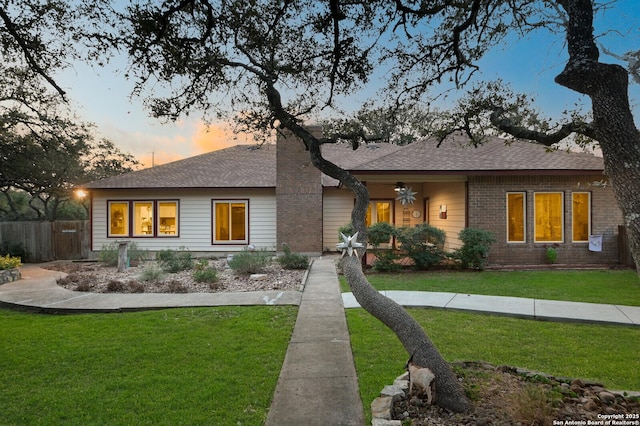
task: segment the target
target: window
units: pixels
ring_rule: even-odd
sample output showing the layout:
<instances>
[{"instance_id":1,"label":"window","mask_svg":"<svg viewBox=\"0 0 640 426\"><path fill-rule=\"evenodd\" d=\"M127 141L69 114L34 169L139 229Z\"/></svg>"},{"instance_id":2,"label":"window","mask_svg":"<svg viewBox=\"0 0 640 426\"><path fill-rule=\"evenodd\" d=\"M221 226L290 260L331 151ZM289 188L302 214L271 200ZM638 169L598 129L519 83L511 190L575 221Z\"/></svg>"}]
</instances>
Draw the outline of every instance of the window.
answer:
<instances>
[{"instance_id":1,"label":"window","mask_svg":"<svg viewBox=\"0 0 640 426\"><path fill-rule=\"evenodd\" d=\"M534 242L563 242L563 193L534 193Z\"/></svg>"},{"instance_id":2,"label":"window","mask_svg":"<svg viewBox=\"0 0 640 426\"><path fill-rule=\"evenodd\" d=\"M174 236L177 234L178 224L177 218L178 218L178 201L158 201L158 222L157 226L158 232L158 236Z\"/></svg>"},{"instance_id":3,"label":"window","mask_svg":"<svg viewBox=\"0 0 640 426\"><path fill-rule=\"evenodd\" d=\"M588 242L591 229L590 192L574 192L572 195L572 242Z\"/></svg>"},{"instance_id":4,"label":"window","mask_svg":"<svg viewBox=\"0 0 640 426\"><path fill-rule=\"evenodd\" d=\"M376 223L380 222L393 223L392 220L391 210L392 206L392 201L384 200L386 201L371 201L368 207L366 215L365 222L366 226L370 226Z\"/></svg>"},{"instance_id":5,"label":"window","mask_svg":"<svg viewBox=\"0 0 640 426\"><path fill-rule=\"evenodd\" d=\"M113 237L123 237L129 236L129 202L108 202L108 236Z\"/></svg>"},{"instance_id":6,"label":"window","mask_svg":"<svg viewBox=\"0 0 640 426\"><path fill-rule=\"evenodd\" d=\"M214 242L221 243L248 243L248 231L247 227L248 219L248 201L244 200L223 200L219 201L213 201L213 222Z\"/></svg>"},{"instance_id":7,"label":"window","mask_svg":"<svg viewBox=\"0 0 640 426\"><path fill-rule=\"evenodd\" d=\"M108 201L108 237L157 237L178 236L179 231L178 224L178 201L161 200L163 201L151 200L143 201Z\"/></svg>"},{"instance_id":8,"label":"window","mask_svg":"<svg viewBox=\"0 0 640 426\"><path fill-rule=\"evenodd\" d=\"M524 192L519 192L517 193L507 193L507 242L518 243L523 243L527 240L525 238L526 232L526 220L525 216L526 208L526 198Z\"/></svg>"},{"instance_id":9,"label":"window","mask_svg":"<svg viewBox=\"0 0 640 426\"><path fill-rule=\"evenodd\" d=\"M133 236L149 236L154 234L153 224L154 224L153 216L154 210L154 203L151 201L137 202L133 202Z\"/></svg>"}]
</instances>

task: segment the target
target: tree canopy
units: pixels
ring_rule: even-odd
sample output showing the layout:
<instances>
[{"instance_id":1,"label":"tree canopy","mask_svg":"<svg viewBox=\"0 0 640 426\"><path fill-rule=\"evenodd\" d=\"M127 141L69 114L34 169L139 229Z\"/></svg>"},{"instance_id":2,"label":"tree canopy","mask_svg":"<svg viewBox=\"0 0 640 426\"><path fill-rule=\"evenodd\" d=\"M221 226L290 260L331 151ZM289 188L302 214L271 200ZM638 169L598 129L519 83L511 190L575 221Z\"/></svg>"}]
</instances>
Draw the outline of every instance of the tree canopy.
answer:
<instances>
[{"instance_id":1,"label":"tree canopy","mask_svg":"<svg viewBox=\"0 0 640 426\"><path fill-rule=\"evenodd\" d=\"M0 2L0 44L2 55L0 63L0 190L4 197L0 209L2 219L24 219L55 220L60 209L70 198L70 191L74 185L132 170L138 163L133 157L124 153L110 141L98 138L93 125L83 122L73 114L66 101L65 92L55 81L53 73L63 68L79 54L74 41L80 34L77 29L78 18L70 2L57 0L16 2L5 0ZM24 212L24 199L28 200L31 214Z\"/></svg>"}]
</instances>

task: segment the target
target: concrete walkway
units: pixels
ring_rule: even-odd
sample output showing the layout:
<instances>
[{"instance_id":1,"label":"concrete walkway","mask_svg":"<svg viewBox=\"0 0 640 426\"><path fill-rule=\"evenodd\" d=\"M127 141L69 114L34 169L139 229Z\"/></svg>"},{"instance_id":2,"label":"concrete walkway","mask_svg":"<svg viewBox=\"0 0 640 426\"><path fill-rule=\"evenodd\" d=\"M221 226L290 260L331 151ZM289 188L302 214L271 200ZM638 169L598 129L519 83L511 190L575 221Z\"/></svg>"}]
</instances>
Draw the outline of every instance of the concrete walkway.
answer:
<instances>
[{"instance_id":1,"label":"concrete walkway","mask_svg":"<svg viewBox=\"0 0 640 426\"><path fill-rule=\"evenodd\" d=\"M267 417L266 426L294 426L364 425L363 405L359 395L358 385L344 309L333 257L322 257L314 261L305 287L297 319L278 382L272 404Z\"/></svg>"},{"instance_id":2,"label":"concrete walkway","mask_svg":"<svg viewBox=\"0 0 640 426\"><path fill-rule=\"evenodd\" d=\"M481 312L532 319L560 321L619 324L635 326L640 326L640 307L631 306L559 301L525 298L437 292L407 291L380 291L385 295L404 307L429 307L465 311ZM352 293L342 293L344 308L354 308L359 306Z\"/></svg>"}]
</instances>

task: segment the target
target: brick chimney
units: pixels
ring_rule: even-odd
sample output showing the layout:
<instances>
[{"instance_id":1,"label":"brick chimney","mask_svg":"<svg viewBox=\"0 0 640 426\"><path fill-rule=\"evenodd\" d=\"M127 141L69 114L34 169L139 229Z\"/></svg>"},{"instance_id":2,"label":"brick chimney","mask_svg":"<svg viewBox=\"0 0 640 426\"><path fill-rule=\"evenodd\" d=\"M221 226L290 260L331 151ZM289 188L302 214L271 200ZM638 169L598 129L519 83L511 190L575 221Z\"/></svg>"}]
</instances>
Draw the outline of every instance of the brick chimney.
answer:
<instances>
[{"instance_id":1,"label":"brick chimney","mask_svg":"<svg viewBox=\"0 0 640 426\"><path fill-rule=\"evenodd\" d=\"M323 206L321 176L321 172L312 165L309 153L300 139L287 130L282 134L278 134L276 146L277 160L277 181L276 191L277 213L277 252L282 251L282 244L285 243L295 252L311 255L320 255L323 249L322 232L323 223L322 212ZM318 137L322 137L322 126L307 126L310 132Z\"/></svg>"}]
</instances>

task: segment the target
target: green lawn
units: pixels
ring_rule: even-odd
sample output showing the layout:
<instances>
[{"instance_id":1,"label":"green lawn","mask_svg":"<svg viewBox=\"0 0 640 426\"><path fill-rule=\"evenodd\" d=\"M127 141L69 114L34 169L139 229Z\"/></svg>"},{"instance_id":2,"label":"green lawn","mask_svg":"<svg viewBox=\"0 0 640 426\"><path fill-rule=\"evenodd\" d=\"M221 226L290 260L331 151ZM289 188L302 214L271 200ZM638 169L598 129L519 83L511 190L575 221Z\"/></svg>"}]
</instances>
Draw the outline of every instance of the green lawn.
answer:
<instances>
[{"instance_id":1,"label":"green lawn","mask_svg":"<svg viewBox=\"0 0 640 426\"><path fill-rule=\"evenodd\" d=\"M369 274L368 279L377 290L403 290L447 292L507 296L569 301L640 306L640 281L636 272L631 270L546 270L544 271L495 271L473 272L449 271L419 272L408 272L392 274ZM342 291L350 291L342 276L341 281Z\"/></svg>"},{"instance_id":2,"label":"green lawn","mask_svg":"<svg viewBox=\"0 0 640 426\"><path fill-rule=\"evenodd\" d=\"M447 361L485 361L498 365L507 365L526 368L558 376L596 380L615 390L640 390L640 327L635 327L546 322L478 314L427 309L411 309L410 313L422 325ZM369 405L385 385L391 384L396 377L403 373L408 356L392 332L362 309L347 309L347 315L361 395L366 413L370 414Z\"/></svg>"},{"instance_id":3,"label":"green lawn","mask_svg":"<svg viewBox=\"0 0 640 426\"><path fill-rule=\"evenodd\" d=\"M220 308L164 310L121 314L96 314L65 316L40 315L0 310L0 423L4 425L191 425L200 424L233 425L261 425L266 418L297 314L296 307L226 307Z\"/></svg>"}]
</instances>

